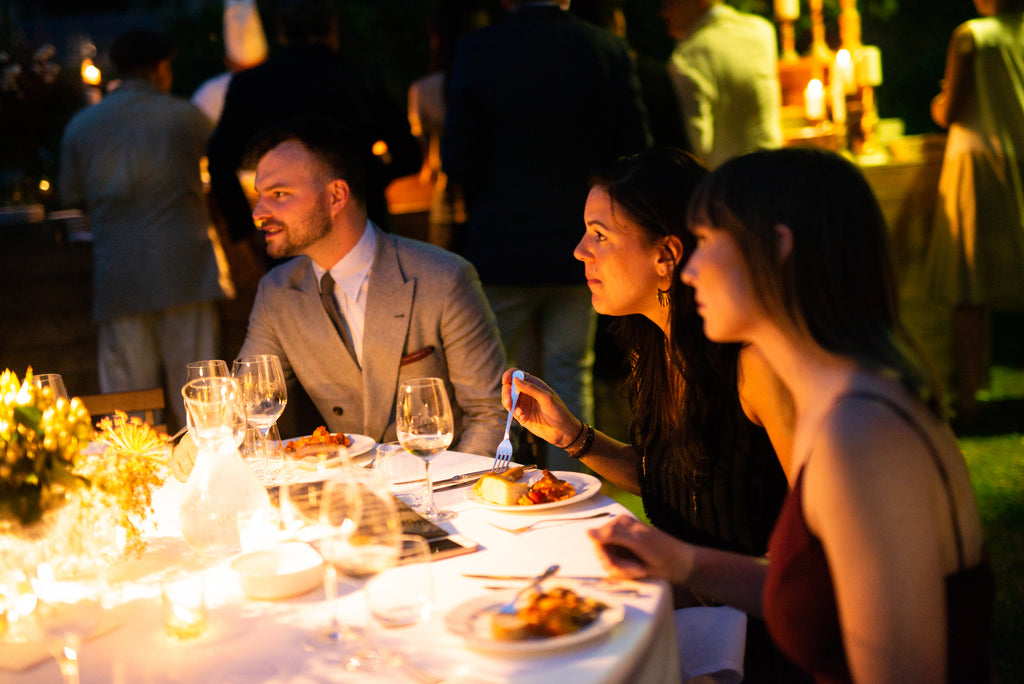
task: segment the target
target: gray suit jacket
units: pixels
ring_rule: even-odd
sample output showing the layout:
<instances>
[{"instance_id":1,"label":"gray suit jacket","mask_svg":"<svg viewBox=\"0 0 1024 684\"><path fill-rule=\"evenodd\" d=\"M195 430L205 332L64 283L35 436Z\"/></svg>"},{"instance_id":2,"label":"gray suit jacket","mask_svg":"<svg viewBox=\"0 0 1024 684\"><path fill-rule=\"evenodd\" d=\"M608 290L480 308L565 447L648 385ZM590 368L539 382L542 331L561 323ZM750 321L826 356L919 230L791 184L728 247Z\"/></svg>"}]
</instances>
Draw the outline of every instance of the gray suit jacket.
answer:
<instances>
[{"instance_id":1,"label":"gray suit jacket","mask_svg":"<svg viewBox=\"0 0 1024 684\"><path fill-rule=\"evenodd\" d=\"M451 449L492 456L503 436L506 414L500 402L501 377L506 359L494 318L473 266L463 258L428 244L388 234L375 226L377 245L368 285L363 347L363 368L358 367L321 305L318 284L309 257L300 256L270 271L261 279L240 356L256 354L278 354L289 381L297 380L316 406L329 430L364 434L380 442L395 440L395 407L397 390L402 381L419 377L444 378L455 415L455 437Z\"/></svg>"}]
</instances>

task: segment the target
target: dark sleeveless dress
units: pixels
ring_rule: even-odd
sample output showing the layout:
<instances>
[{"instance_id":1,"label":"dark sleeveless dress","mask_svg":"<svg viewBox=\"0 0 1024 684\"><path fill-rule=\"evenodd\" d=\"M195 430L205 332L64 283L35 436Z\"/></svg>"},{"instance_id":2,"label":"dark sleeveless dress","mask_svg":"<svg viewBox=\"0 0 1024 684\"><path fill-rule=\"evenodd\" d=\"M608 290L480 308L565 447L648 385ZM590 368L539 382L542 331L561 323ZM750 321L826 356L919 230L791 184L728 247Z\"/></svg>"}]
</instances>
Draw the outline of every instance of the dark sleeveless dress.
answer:
<instances>
[{"instance_id":1,"label":"dark sleeveless dress","mask_svg":"<svg viewBox=\"0 0 1024 684\"><path fill-rule=\"evenodd\" d=\"M785 654L823 683L844 683L852 681L845 655L831 574L821 543L808 529L802 513L802 468L793 489L784 504L769 544L770 562L763 595L765 618L772 636ZM946 578L948 675L950 684L991 682L991 636L995 586L993 573L987 557L975 567L965 568L959 529L955 527L960 570ZM873 398L888 406L919 434L928 447L945 484L953 521L958 519L947 473L931 440L903 409L886 398L875 394L857 393L845 395Z\"/></svg>"},{"instance_id":2,"label":"dark sleeveless dress","mask_svg":"<svg viewBox=\"0 0 1024 684\"><path fill-rule=\"evenodd\" d=\"M687 542L757 556L765 554L769 537L788 489L788 483L765 430L743 417L739 422L739 433L731 440L732 448L714 458L714 469L709 476L694 482L685 464L670 450L648 450L637 470L645 512L653 526ZM793 684L811 680L792 665L773 644L763 621L749 616L745 657L745 683L754 684L765 682Z\"/></svg>"}]
</instances>

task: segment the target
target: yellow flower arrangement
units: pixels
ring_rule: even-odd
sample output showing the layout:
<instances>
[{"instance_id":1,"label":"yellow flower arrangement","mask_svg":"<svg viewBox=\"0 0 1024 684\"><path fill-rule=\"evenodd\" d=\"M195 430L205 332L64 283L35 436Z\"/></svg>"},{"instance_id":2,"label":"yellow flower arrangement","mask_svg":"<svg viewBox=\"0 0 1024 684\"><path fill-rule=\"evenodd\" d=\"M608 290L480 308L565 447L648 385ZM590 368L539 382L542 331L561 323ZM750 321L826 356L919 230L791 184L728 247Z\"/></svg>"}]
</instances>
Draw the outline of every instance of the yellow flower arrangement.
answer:
<instances>
[{"instance_id":1,"label":"yellow flower arrangement","mask_svg":"<svg viewBox=\"0 0 1024 684\"><path fill-rule=\"evenodd\" d=\"M38 522L45 512L63 504L68 492L88 486L88 479L74 472L75 458L94 435L89 414L79 399L66 400L55 396L49 388L40 389L32 384L32 372L29 368L23 382L9 369L0 374L0 521L9 521L25 526Z\"/></svg>"},{"instance_id":2,"label":"yellow flower arrangement","mask_svg":"<svg viewBox=\"0 0 1024 684\"><path fill-rule=\"evenodd\" d=\"M64 506L72 494L80 524L91 528L107 515L112 515L125 534L125 553L139 554L145 547L141 526L152 511L152 493L166 479L169 450L166 435L121 412L99 422L98 432L93 429L90 416L79 398L68 400L54 396L52 390L33 385L30 367L23 381L9 369L0 374L0 521L27 528L40 521L46 513ZM85 449L93 440L106 445L100 448Z\"/></svg>"},{"instance_id":3,"label":"yellow flower arrangement","mask_svg":"<svg viewBox=\"0 0 1024 684\"><path fill-rule=\"evenodd\" d=\"M152 491L163 484L166 478L169 452L166 435L158 432L135 416L130 418L123 412L117 411L113 418L104 418L98 425L97 441L105 443L105 448L82 453L76 459L75 472L89 480L91 484L89 495L92 503L115 511L118 523L126 533L126 552L138 555L145 549L141 525L152 512Z\"/></svg>"}]
</instances>

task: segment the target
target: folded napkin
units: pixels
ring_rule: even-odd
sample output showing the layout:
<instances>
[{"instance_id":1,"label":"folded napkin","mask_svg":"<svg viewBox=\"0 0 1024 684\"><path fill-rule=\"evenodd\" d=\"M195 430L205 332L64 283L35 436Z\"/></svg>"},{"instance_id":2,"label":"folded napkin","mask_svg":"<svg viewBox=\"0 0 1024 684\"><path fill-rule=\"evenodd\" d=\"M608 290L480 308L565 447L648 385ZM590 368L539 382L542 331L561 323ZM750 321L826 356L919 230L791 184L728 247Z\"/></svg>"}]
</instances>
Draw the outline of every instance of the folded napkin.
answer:
<instances>
[{"instance_id":1,"label":"folded napkin","mask_svg":"<svg viewBox=\"0 0 1024 684\"><path fill-rule=\"evenodd\" d=\"M692 678L703 675L709 676L713 681L725 684L737 684L742 681L744 672L743 664L745 648L747 615L743 612L726 606L716 607L692 607L675 610L674 615L679 652L682 681L686 682Z\"/></svg>"}]
</instances>

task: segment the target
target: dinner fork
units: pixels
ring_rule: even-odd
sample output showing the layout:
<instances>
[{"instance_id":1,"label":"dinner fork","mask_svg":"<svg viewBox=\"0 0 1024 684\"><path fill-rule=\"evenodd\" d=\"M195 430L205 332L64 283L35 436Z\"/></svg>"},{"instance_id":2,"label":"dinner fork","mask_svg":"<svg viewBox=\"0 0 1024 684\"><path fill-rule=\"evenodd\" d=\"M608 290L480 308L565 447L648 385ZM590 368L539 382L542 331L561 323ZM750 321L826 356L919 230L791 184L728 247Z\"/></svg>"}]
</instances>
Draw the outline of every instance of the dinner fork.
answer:
<instances>
[{"instance_id":1,"label":"dinner fork","mask_svg":"<svg viewBox=\"0 0 1024 684\"><path fill-rule=\"evenodd\" d=\"M546 518L521 527L510 528L495 524L495 523L488 521L492 526L512 534L517 535L525 532L540 524L552 522L560 522L592 519L604 517L612 515L610 511L604 511L585 516L557 518Z\"/></svg>"},{"instance_id":2,"label":"dinner fork","mask_svg":"<svg viewBox=\"0 0 1024 684\"><path fill-rule=\"evenodd\" d=\"M511 403L505 428L504 437L497 449L492 467L492 472L499 473L503 472L508 469L513 454L513 450L509 433L519 393L514 382L515 379L524 380L525 374L519 370L515 370L512 375L513 382L511 384Z\"/></svg>"}]
</instances>

